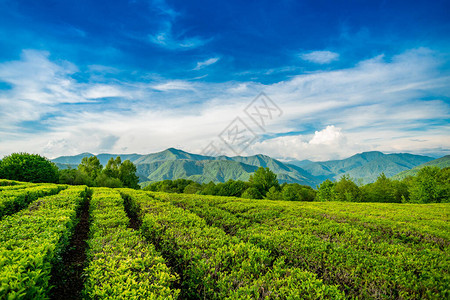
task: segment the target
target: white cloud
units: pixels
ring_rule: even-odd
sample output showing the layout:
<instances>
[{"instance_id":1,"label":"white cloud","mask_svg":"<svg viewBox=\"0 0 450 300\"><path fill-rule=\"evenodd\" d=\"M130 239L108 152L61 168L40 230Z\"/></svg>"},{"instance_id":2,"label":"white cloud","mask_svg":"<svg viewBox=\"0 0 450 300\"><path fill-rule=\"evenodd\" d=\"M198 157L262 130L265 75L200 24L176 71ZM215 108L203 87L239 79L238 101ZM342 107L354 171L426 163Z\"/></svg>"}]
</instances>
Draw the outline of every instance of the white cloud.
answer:
<instances>
[{"instance_id":1,"label":"white cloud","mask_svg":"<svg viewBox=\"0 0 450 300\"><path fill-rule=\"evenodd\" d=\"M450 114L449 102L439 96L450 94L449 78L439 68L444 62L437 54L424 49L415 49L386 60L382 55L360 63L353 68L297 75L285 81L266 85L254 82L234 82L216 83L155 78L145 79L132 83L122 82L115 79L105 83L80 83L71 77L78 69L67 62L51 61L48 53L34 52L24 53L21 60L0 64L0 80L11 84L11 89L0 90L0 155L21 151L37 152L50 157L88 152L111 152L120 153L126 149L130 152L147 153L171 147L180 147L186 150L199 152L213 140L217 141L217 136L235 117L240 116L258 134L266 138L247 149L246 154L262 153L281 158L310 159L321 160L345 157L361 151L374 150L393 152L438 153L447 154L450 147L448 118ZM283 111L283 116L272 120L264 132L244 116L243 109L263 90ZM27 132L33 125L22 125L21 121L34 121L37 125L47 127L34 134ZM113 105L92 101L98 97L116 97ZM306 132L300 135L291 132ZM268 139L266 135L278 137Z\"/></svg>"},{"instance_id":2,"label":"white cloud","mask_svg":"<svg viewBox=\"0 0 450 300\"><path fill-rule=\"evenodd\" d=\"M259 153L263 153L284 159L296 159L301 160L306 158L317 161L331 159L337 159L349 156L363 149L361 146L354 142L349 142L346 136L342 133L342 129L338 128L333 125L330 125L320 131L315 131L314 136L303 135L283 136L265 140L251 145L252 151Z\"/></svg>"},{"instance_id":3,"label":"white cloud","mask_svg":"<svg viewBox=\"0 0 450 300\"><path fill-rule=\"evenodd\" d=\"M300 54L300 57L304 60L320 64L327 64L332 62L338 60L339 56L339 54L334 52L328 51L313 51L309 52Z\"/></svg>"},{"instance_id":4,"label":"white cloud","mask_svg":"<svg viewBox=\"0 0 450 300\"><path fill-rule=\"evenodd\" d=\"M99 84L87 89L83 94L83 96L89 99L95 99L113 97L122 97L126 98L130 95L126 92L121 90L121 88L116 86L101 84Z\"/></svg>"},{"instance_id":5,"label":"white cloud","mask_svg":"<svg viewBox=\"0 0 450 300\"><path fill-rule=\"evenodd\" d=\"M207 66L214 64L219 61L220 58L218 57L213 57L215 58L210 58L206 60L201 62L197 62L197 64L194 70L199 70Z\"/></svg>"},{"instance_id":6,"label":"white cloud","mask_svg":"<svg viewBox=\"0 0 450 300\"><path fill-rule=\"evenodd\" d=\"M311 139L309 143L313 145L336 145L340 143L344 138L341 131L342 130L341 128L337 128L333 125L329 126L327 126L324 130L320 131L315 131L314 137Z\"/></svg>"},{"instance_id":7,"label":"white cloud","mask_svg":"<svg viewBox=\"0 0 450 300\"><path fill-rule=\"evenodd\" d=\"M195 90L195 89L192 83L186 81L180 80L171 80L173 81L168 81L163 83L155 84L157 85L152 85L152 88L156 90L163 91L182 90Z\"/></svg>"}]
</instances>

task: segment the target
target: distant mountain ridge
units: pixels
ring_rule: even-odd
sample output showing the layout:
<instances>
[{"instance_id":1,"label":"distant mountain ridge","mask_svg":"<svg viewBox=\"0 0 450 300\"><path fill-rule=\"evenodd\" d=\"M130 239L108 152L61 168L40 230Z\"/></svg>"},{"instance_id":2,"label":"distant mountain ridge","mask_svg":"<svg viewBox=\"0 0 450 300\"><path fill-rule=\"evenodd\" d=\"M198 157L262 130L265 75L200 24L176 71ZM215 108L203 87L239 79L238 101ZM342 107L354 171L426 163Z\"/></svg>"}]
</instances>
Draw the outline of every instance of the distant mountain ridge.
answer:
<instances>
[{"instance_id":1,"label":"distant mountain ridge","mask_svg":"<svg viewBox=\"0 0 450 300\"><path fill-rule=\"evenodd\" d=\"M430 157L403 153L397 154L384 154L380 152L366 152L354 155L346 159L322 162L302 161L283 162L265 155L260 154L251 156L236 156L232 157L224 156L213 157L190 153L174 148L170 148L163 151L144 155L138 154L101 154L97 155L102 165L106 165L107 161L112 157L120 156L124 160L128 159L136 165L141 183L147 181L151 182L172 179L184 178L203 183L212 182L224 182L230 179L237 180L248 180L251 174L255 172L258 167L269 167L277 176L280 182L297 183L308 185L314 187L326 179L338 180L342 175L350 175L353 179L361 180L365 183L374 181L380 173L384 172L387 176L392 176L402 171L407 170L434 159ZM76 167L84 157L94 156L90 153L83 153L75 156L62 156L52 160L61 168Z\"/></svg>"},{"instance_id":2,"label":"distant mountain ridge","mask_svg":"<svg viewBox=\"0 0 450 300\"><path fill-rule=\"evenodd\" d=\"M383 173L388 177L393 176L402 171L407 170L434 159L434 158L426 156L404 153L386 154L376 151L370 151L357 154L342 160L334 160L322 162L314 162L303 164L302 168L321 181L328 179L337 180L344 175L348 175L352 178L359 180L365 184L375 181L379 174Z\"/></svg>"}]
</instances>

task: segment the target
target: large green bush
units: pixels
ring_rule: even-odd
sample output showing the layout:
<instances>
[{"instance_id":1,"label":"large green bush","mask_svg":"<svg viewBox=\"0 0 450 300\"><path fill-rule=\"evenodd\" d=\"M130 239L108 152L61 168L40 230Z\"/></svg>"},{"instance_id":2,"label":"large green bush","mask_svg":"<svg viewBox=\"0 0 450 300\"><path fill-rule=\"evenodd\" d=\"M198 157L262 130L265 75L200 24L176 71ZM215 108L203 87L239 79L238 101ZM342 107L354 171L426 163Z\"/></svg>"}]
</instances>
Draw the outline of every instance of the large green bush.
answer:
<instances>
[{"instance_id":1,"label":"large green bush","mask_svg":"<svg viewBox=\"0 0 450 300\"><path fill-rule=\"evenodd\" d=\"M57 166L46 158L37 154L19 153L14 153L5 157L4 157L0 164L0 178L12 180L23 181L38 183L44 182L51 183L57 183L59 178L59 174Z\"/></svg>"}]
</instances>

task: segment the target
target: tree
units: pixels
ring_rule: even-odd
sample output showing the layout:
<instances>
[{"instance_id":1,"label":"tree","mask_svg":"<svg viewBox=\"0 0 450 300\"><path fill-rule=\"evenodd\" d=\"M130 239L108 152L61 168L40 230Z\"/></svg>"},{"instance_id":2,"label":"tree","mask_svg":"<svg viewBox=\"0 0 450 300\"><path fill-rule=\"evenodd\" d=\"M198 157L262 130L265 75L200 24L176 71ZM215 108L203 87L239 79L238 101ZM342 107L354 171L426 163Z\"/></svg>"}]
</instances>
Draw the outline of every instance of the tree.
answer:
<instances>
[{"instance_id":1,"label":"tree","mask_svg":"<svg viewBox=\"0 0 450 300\"><path fill-rule=\"evenodd\" d=\"M231 179L224 183L220 183L216 186L218 190L216 195L225 196L229 196L240 197L244 191L248 188L248 186L245 182L241 181L236 181Z\"/></svg>"},{"instance_id":2,"label":"tree","mask_svg":"<svg viewBox=\"0 0 450 300\"><path fill-rule=\"evenodd\" d=\"M303 185L301 185L297 183L291 183L293 184L288 184L284 185L281 193L282 195L282 199L288 201L314 201L316 194L316 193L311 187Z\"/></svg>"},{"instance_id":3,"label":"tree","mask_svg":"<svg viewBox=\"0 0 450 300\"><path fill-rule=\"evenodd\" d=\"M383 202L381 203L395 202L395 192L394 187L392 181L388 178L383 173L378 176L376 182L368 184L360 188L362 192L363 198L362 196L364 202Z\"/></svg>"},{"instance_id":4,"label":"tree","mask_svg":"<svg viewBox=\"0 0 450 300\"><path fill-rule=\"evenodd\" d=\"M115 178L119 178L119 173L120 173L119 169L121 164L121 160L120 156L117 156L116 159L112 158L112 157L108 160L107 164L103 170L102 173L109 177Z\"/></svg>"},{"instance_id":5,"label":"tree","mask_svg":"<svg viewBox=\"0 0 450 300\"><path fill-rule=\"evenodd\" d=\"M87 174L76 169L72 169L70 168L68 169L60 170L59 181L59 183L63 184L76 185L83 185L92 186L94 185L94 181Z\"/></svg>"},{"instance_id":6,"label":"tree","mask_svg":"<svg viewBox=\"0 0 450 300\"><path fill-rule=\"evenodd\" d=\"M12 180L25 181L37 183L45 182L50 183L57 183L59 179L59 171L56 165L44 157L37 154L19 153L14 153L3 158L0 165L0 178Z\"/></svg>"},{"instance_id":7,"label":"tree","mask_svg":"<svg viewBox=\"0 0 450 300\"><path fill-rule=\"evenodd\" d=\"M97 186L104 187L116 188L120 188L124 186L120 180L121 179L111 177L105 174L106 173L100 173L102 174L98 175L95 182Z\"/></svg>"},{"instance_id":8,"label":"tree","mask_svg":"<svg viewBox=\"0 0 450 300\"><path fill-rule=\"evenodd\" d=\"M407 185L398 181L387 178L383 172L378 177L376 181L361 187L362 197L362 201L367 202L372 202L395 203L401 203L403 198L404 199L408 198Z\"/></svg>"},{"instance_id":9,"label":"tree","mask_svg":"<svg viewBox=\"0 0 450 300\"><path fill-rule=\"evenodd\" d=\"M122 163L120 156L117 156L115 159L111 157L108 161L107 164L100 174L97 176L95 181L97 186L118 187L139 188L139 184L138 186L139 179L136 175L136 167L131 161L127 160ZM96 167L100 164L94 158L93 163ZM88 168L88 170L94 169L97 170L96 168Z\"/></svg>"},{"instance_id":10,"label":"tree","mask_svg":"<svg viewBox=\"0 0 450 300\"><path fill-rule=\"evenodd\" d=\"M96 156L92 156L90 157L83 157L80 164L78 166L78 170L86 174L93 180L97 179L96 178L101 172L103 168L99 160Z\"/></svg>"},{"instance_id":11,"label":"tree","mask_svg":"<svg viewBox=\"0 0 450 300\"><path fill-rule=\"evenodd\" d=\"M449 203L450 201L450 167L446 167L446 168L441 169L438 175L438 182L440 183L441 187L441 202L444 203Z\"/></svg>"},{"instance_id":12,"label":"tree","mask_svg":"<svg viewBox=\"0 0 450 300\"><path fill-rule=\"evenodd\" d=\"M280 191L274 186L272 187L271 187L267 193L265 198L271 200L280 200L282 199L282 195Z\"/></svg>"},{"instance_id":13,"label":"tree","mask_svg":"<svg viewBox=\"0 0 450 300\"><path fill-rule=\"evenodd\" d=\"M196 194L201 191L202 187L201 184L200 184L196 182L193 182L186 186L183 192L183 193L188 194Z\"/></svg>"},{"instance_id":14,"label":"tree","mask_svg":"<svg viewBox=\"0 0 450 300\"><path fill-rule=\"evenodd\" d=\"M300 197L295 186L291 184L287 184L289 185L285 185L281 193L282 195L282 199L286 201L299 201L300 199Z\"/></svg>"},{"instance_id":15,"label":"tree","mask_svg":"<svg viewBox=\"0 0 450 300\"><path fill-rule=\"evenodd\" d=\"M327 179L321 183L318 187L318 189L316 197L317 201L334 201L336 200L335 183L336 182L333 182L328 179Z\"/></svg>"},{"instance_id":16,"label":"tree","mask_svg":"<svg viewBox=\"0 0 450 300\"><path fill-rule=\"evenodd\" d=\"M339 181L335 183L334 189L336 193L336 200L340 201L359 202L361 201L361 192L359 188L348 175L345 175L341 177Z\"/></svg>"},{"instance_id":17,"label":"tree","mask_svg":"<svg viewBox=\"0 0 450 300\"><path fill-rule=\"evenodd\" d=\"M298 192L300 199L300 201L314 201L317 193L314 189L309 186L304 185L296 184L298 187Z\"/></svg>"},{"instance_id":18,"label":"tree","mask_svg":"<svg viewBox=\"0 0 450 300\"><path fill-rule=\"evenodd\" d=\"M139 178L136 174L136 170L137 170L136 166L129 160L126 160L120 165L119 170L119 178L125 187L136 189L140 188L139 187L138 182L139 184Z\"/></svg>"},{"instance_id":19,"label":"tree","mask_svg":"<svg viewBox=\"0 0 450 300\"><path fill-rule=\"evenodd\" d=\"M442 202L444 198L446 193L445 184L445 178L439 176L441 172L440 167L433 167L427 166L420 169L416 176L411 180L409 189L410 195L410 201L414 203L431 203Z\"/></svg>"},{"instance_id":20,"label":"tree","mask_svg":"<svg viewBox=\"0 0 450 300\"><path fill-rule=\"evenodd\" d=\"M255 187L249 187L249 188L245 190L241 197L243 198L250 199L262 199L263 197L259 190Z\"/></svg>"},{"instance_id":21,"label":"tree","mask_svg":"<svg viewBox=\"0 0 450 300\"><path fill-rule=\"evenodd\" d=\"M200 194L205 195L217 195L218 191L216 184L213 182L211 181L207 184L203 184L202 187L202 192L201 190Z\"/></svg>"},{"instance_id":22,"label":"tree","mask_svg":"<svg viewBox=\"0 0 450 300\"><path fill-rule=\"evenodd\" d=\"M261 195L265 196L271 187L275 186L275 187L279 188L279 184L277 179L277 175L274 173L268 168L259 167L256 172L252 175L250 177L249 181L251 185L258 189Z\"/></svg>"}]
</instances>

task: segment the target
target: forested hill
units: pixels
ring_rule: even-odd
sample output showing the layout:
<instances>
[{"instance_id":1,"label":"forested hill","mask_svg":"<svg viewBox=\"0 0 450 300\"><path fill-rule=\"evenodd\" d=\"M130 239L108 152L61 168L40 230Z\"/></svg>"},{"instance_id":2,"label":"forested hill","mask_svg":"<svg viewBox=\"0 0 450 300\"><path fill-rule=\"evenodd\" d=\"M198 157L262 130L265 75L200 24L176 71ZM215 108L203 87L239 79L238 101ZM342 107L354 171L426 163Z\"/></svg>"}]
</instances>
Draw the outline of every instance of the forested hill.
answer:
<instances>
[{"instance_id":1,"label":"forested hill","mask_svg":"<svg viewBox=\"0 0 450 300\"><path fill-rule=\"evenodd\" d=\"M178 149L170 148L163 151L144 155L140 154L102 154L96 155L103 166L112 157L120 156L124 160L129 160L137 166L137 172L141 182L184 178L203 183L208 182L223 182L230 179L237 180L248 180L249 176L259 167L269 167L277 176L280 182L297 183L308 185L314 187L326 179L337 179L343 175L349 175L356 180L360 179L363 183L374 182L378 175L383 172L389 177L402 171L410 169L434 159L430 157L403 153L399 154L384 154L380 152L366 152L355 155L346 159L321 162L298 161L283 162L262 154L250 156L236 156L232 157L224 156L215 157L189 153ZM63 156L52 160L61 168L71 167L75 169L84 157L94 156L90 153L83 153L75 156Z\"/></svg>"},{"instance_id":2,"label":"forested hill","mask_svg":"<svg viewBox=\"0 0 450 300\"><path fill-rule=\"evenodd\" d=\"M216 182L224 182L230 179L237 180L248 180L251 174L259 167L268 167L277 174L280 182L286 182L291 183L296 182L314 187L321 182L299 167L282 163L282 162L265 155L257 155L246 157L239 156L233 157L221 156L217 157L194 154L172 148L160 152L143 155L135 154L100 154L96 156L104 166L111 157L121 156L122 160L128 159L136 165L141 182L148 181L159 181L167 179L177 179L182 178L194 180L201 183ZM75 168L81 162L82 158L94 155L90 153L84 153L74 156L63 156L52 160L61 168L65 168L69 166Z\"/></svg>"},{"instance_id":3,"label":"forested hill","mask_svg":"<svg viewBox=\"0 0 450 300\"><path fill-rule=\"evenodd\" d=\"M321 181L328 179L337 180L343 175L347 175L365 184L375 181L379 174L384 173L388 178L402 171L410 169L434 159L431 157L404 153L388 154L384 154L381 152L373 151L371 152L363 152L342 160L337 160L318 162L303 163L302 168Z\"/></svg>"},{"instance_id":4,"label":"forested hill","mask_svg":"<svg viewBox=\"0 0 450 300\"><path fill-rule=\"evenodd\" d=\"M421 168L425 167L426 166L436 166L442 169L443 168L450 167L450 155L448 155L443 157L424 163L409 170L403 171L399 173L392 177L393 179L400 180L408 176L413 176L417 174Z\"/></svg>"}]
</instances>

